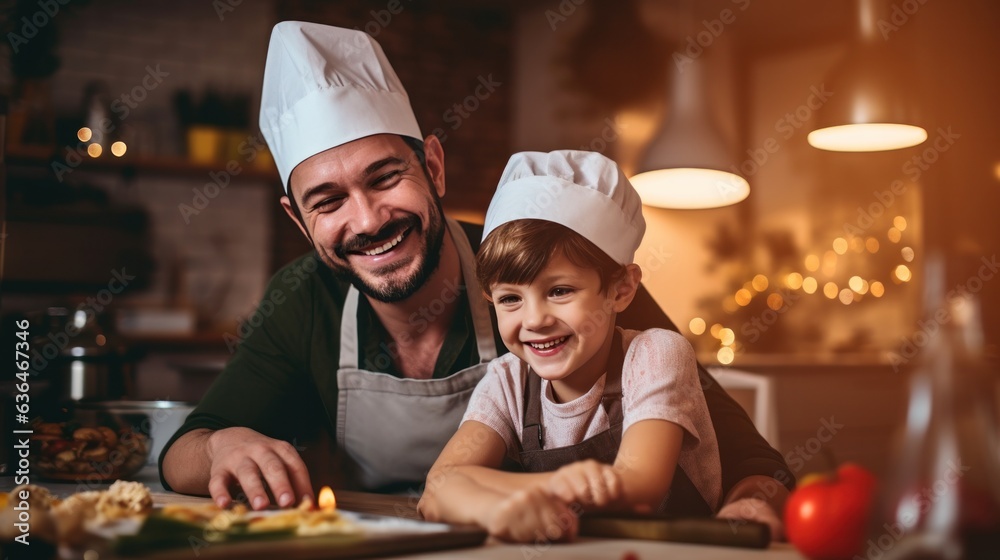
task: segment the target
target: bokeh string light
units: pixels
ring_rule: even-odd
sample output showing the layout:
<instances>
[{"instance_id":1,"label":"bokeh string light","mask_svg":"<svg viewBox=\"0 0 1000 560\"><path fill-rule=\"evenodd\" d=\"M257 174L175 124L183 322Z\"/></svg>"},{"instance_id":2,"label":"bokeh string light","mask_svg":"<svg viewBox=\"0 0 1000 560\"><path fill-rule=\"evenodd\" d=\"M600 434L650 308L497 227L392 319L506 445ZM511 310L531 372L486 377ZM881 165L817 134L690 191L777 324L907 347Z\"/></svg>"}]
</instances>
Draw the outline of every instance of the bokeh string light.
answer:
<instances>
[{"instance_id":1,"label":"bokeh string light","mask_svg":"<svg viewBox=\"0 0 1000 560\"><path fill-rule=\"evenodd\" d=\"M803 271L783 272L772 285L767 275L760 273L756 274L733 293L724 297L722 301L723 310L730 314L750 305L757 294L762 294L768 310L778 313L795 300L786 290L812 295L820 292L826 300L848 306L859 304L869 296L878 299L887 295L886 283L880 278L866 278L859 274L851 274L844 285L837 283L838 271L842 274L849 273L850 261L840 262L849 251L859 255L879 253L882 244L876 236L838 236L829 245L829 249L808 253L802 261ZM728 365L734 362L738 353L745 349L737 339L735 331L719 322L714 323L709 329L705 319L697 317L689 322L689 331L696 336L709 335L719 342L715 357L720 364ZM914 249L908 245L900 248L898 255L902 262L891 266L887 275L892 284L900 285L912 281L914 276L912 269L905 263L913 263L916 256ZM889 243L900 244L909 224L903 216L895 216L885 238ZM826 279L822 282L810 273L818 273ZM793 299L787 301L782 292Z\"/></svg>"}]
</instances>

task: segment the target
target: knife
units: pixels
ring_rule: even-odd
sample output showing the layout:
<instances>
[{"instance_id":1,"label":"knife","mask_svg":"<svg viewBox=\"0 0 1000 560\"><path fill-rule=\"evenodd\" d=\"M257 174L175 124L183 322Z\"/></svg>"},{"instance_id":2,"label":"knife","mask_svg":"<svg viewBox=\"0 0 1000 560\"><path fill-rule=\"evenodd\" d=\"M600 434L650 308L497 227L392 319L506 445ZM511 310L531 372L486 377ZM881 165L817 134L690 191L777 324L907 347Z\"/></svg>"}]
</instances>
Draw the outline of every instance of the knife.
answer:
<instances>
[{"instance_id":1,"label":"knife","mask_svg":"<svg viewBox=\"0 0 1000 560\"><path fill-rule=\"evenodd\" d=\"M667 518L625 514L585 514L580 518L579 535L594 537L636 539L750 548L767 548L770 542L770 530L767 525L759 522L706 518L690 518L668 519Z\"/></svg>"}]
</instances>

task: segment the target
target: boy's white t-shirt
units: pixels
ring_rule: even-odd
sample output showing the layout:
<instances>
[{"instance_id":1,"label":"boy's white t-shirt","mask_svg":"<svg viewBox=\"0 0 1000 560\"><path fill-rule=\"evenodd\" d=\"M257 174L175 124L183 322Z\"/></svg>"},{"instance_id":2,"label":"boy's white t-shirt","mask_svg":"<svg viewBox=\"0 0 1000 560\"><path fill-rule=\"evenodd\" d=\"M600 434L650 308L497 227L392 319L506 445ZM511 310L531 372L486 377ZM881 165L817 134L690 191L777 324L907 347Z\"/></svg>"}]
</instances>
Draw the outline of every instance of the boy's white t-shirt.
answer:
<instances>
[{"instance_id":1,"label":"boy's white t-shirt","mask_svg":"<svg viewBox=\"0 0 1000 560\"><path fill-rule=\"evenodd\" d=\"M678 462L714 512L718 509L721 498L721 466L717 439L700 383L694 350L680 333L662 329L640 331L620 329L625 352L622 374L623 435L636 422L651 419L667 420L678 425L685 431ZM489 426L504 439L509 457L516 459L521 450L520 442L523 423L524 385L529 367L512 352L491 361L484 379L476 386L462 423L473 420ZM610 422L601 403L605 382L603 375L586 394L570 402L558 403L553 401L550 383L543 379L541 420L545 449L575 445L610 428Z\"/></svg>"}]
</instances>

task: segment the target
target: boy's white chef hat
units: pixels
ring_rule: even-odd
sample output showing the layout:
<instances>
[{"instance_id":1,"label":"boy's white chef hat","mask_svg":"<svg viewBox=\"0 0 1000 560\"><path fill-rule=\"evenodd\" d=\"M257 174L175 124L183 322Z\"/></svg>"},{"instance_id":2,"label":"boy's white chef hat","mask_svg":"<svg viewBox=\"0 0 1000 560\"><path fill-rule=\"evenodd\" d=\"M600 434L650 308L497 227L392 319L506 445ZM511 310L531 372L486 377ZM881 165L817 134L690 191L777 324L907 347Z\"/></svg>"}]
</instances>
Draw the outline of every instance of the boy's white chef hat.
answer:
<instances>
[{"instance_id":1,"label":"boy's white chef hat","mask_svg":"<svg viewBox=\"0 0 1000 560\"><path fill-rule=\"evenodd\" d=\"M539 219L558 223L580 234L621 264L631 264L644 234L645 226L640 197L615 162L596 152L562 150L548 153L538 152L520 152L511 157L503 173L486 215L483 238L502 224L519 219Z\"/></svg>"},{"instance_id":2,"label":"boy's white chef hat","mask_svg":"<svg viewBox=\"0 0 1000 560\"><path fill-rule=\"evenodd\" d=\"M377 42L364 32L306 22L286 21L275 25L270 38L264 76L259 124L276 164L287 194L291 171L305 159L331 148L368 136L381 133L396 134L423 139L405 90Z\"/></svg>"}]
</instances>

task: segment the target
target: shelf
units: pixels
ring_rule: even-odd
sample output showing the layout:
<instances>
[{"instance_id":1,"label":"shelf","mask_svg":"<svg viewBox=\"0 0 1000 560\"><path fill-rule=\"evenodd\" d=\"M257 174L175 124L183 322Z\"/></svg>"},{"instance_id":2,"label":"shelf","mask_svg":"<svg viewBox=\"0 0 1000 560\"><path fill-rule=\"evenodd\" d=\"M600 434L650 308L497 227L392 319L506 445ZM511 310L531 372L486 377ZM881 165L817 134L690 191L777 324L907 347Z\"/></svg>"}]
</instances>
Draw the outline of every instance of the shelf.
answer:
<instances>
[{"instance_id":1,"label":"shelf","mask_svg":"<svg viewBox=\"0 0 1000 560\"><path fill-rule=\"evenodd\" d=\"M236 180L258 180L272 182L280 181L276 168L270 162L268 167L260 167L242 160L221 161L212 163L195 162L182 158L137 156L132 158L128 154L120 158L105 154L99 158L86 158L76 166L70 165L64 156L49 148L41 148L11 147L7 154L7 167L27 167L52 169L53 164L65 165L71 169L100 172L113 172L128 176L132 176L143 173L181 177L201 177L209 179L209 174L227 171L227 165L239 165L239 171L230 174Z\"/></svg>"},{"instance_id":2,"label":"shelf","mask_svg":"<svg viewBox=\"0 0 1000 560\"><path fill-rule=\"evenodd\" d=\"M200 331L195 333L180 335L119 335L122 342L130 347L159 352L194 351L227 351L227 341L224 332L216 331Z\"/></svg>"},{"instance_id":3,"label":"shelf","mask_svg":"<svg viewBox=\"0 0 1000 560\"><path fill-rule=\"evenodd\" d=\"M883 352L853 353L838 354L832 353L788 354L747 353L737 356L732 364L724 365L719 363L714 353L698 352L698 361L708 368L727 368L772 374L792 374L799 375L811 373L826 373L837 370L848 369L894 373L890 354Z\"/></svg>"}]
</instances>

